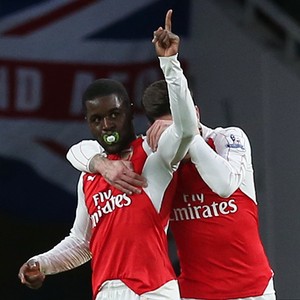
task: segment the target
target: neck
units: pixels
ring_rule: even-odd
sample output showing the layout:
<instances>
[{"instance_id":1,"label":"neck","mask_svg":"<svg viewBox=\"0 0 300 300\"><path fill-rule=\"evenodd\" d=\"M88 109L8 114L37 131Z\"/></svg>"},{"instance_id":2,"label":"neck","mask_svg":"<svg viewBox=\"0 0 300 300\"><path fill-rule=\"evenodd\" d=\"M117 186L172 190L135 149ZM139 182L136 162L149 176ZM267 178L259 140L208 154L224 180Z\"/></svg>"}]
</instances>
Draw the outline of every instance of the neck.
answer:
<instances>
[{"instance_id":1,"label":"neck","mask_svg":"<svg viewBox=\"0 0 300 300\"><path fill-rule=\"evenodd\" d=\"M133 141L137 139L137 138L134 133L133 135L130 135L130 139L129 137L125 147L122 147L122 149L118 149L118 151L112 151L113 149L109 149L112 150L110 151L106 150L106 154L109 155L116 155L123 160L130 160L131 157L133 152L133 149L131 145Z\"/></svg>"},{"instance_id":2,"label":"neck","mask_svg":"<svg viewBox=\"0 0 300 300\"><path fill-rule=\"evenodd\" d=\"M189 153L186 154L186 155L182 160L183 163L185 163L191 160L191 157Z\"/></svg>"},{"instance_id":3,"label":"neck","mask_svg":"<svg viewBox=\"0 0 300 300\"><path fill-rule=\"evenodd\" d=\"M133 152L133 151L132 147L131 147L127 149L122 151L120 154L120 158L123 160L130 160L132 156Z\"/></svg>"}]
</instances>

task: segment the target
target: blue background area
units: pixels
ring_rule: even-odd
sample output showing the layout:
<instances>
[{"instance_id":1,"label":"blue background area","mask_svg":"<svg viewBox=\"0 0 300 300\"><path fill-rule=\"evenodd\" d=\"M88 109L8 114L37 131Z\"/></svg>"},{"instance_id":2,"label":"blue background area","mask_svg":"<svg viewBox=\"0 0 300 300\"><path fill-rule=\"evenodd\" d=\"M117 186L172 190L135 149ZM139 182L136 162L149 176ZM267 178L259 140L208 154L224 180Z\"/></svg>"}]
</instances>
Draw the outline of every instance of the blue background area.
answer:
<instances>
[{"instance_id":1,"label":"blue background area","mask_svg":"<svg viewBox=\"0 0 300 300\"><path fill-rule=\"evenodd\" d=\"M20 10L29 8L30 6L38 4L44 2L48 2L44 0L39 1L33 0L24 0L26 1L18 0L7 0L5 1L1 1L0 4L0 17L5 16L3 15L8 15L12 13L20 11Z\"/></svg>"},{"instance_id":2,"label":"blue background area","mask_svg":"<svg viewBox=\"0 0 300 300\"><path fill-rule=\"evenodd\" d=\"M0 158L0 187L2 192L1 195L0 210L3 214L12 215L17 218L32 222L33 221L40 223L59 222L71 222L73 218L73 213L76 207L76 197L57 186L47 181L36 173L31 166L18 160Z\"/></svg>"},{"instance_id":3,"label":"blue background area","mask_svg":"<svg viewBox=\"0 0 300 300\"><path fill-rule=\"evenodd\" d=\"M149 39L152 35L154 30L157 29L159 25L164 25L165 13L168 9L173 8L173 15L172 30L178 34L178 35L187 37L189 32L190 11L189 10L190 4L189 0L184 1L184 5L179 1L166 0L164 1L159 1L133 14L129 17L99 32L96 32L88 37L88 39L121 39Z\"/></svg>"}]
</instances>

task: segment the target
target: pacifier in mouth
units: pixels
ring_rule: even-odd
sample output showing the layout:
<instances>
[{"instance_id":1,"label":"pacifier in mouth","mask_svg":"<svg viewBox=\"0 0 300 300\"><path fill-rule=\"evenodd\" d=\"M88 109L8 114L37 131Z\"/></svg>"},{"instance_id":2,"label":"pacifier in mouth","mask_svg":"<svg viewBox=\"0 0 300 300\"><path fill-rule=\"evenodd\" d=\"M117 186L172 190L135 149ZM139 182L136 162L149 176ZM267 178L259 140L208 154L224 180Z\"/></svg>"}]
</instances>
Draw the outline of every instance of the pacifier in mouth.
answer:
<instances>
[{"instance_id":1,"label":"pacifier in mouth","mask_svg":"<svg viewBox=\"0 0 300 300\"><path fill-rule=\"evenodd\" d=\"M119 140L119 134L118 132L114 132L110 134L107 134L103 135L103 139L106 144L110 145L114 143L117 143Z\"/></svg>"}]
</instances>

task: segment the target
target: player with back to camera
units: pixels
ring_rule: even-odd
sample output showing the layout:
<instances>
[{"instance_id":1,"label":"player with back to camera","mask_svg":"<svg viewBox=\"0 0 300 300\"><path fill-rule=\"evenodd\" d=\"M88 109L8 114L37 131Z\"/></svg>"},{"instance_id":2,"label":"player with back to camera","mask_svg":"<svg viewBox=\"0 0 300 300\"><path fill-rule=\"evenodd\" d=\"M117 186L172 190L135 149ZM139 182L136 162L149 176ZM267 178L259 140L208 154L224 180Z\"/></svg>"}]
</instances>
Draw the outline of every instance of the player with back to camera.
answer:
<instances>
[{"instance_id":1,"label":"player with back to camera","mask_svg":"<svg viewBox=\"0 0 300 300\"><path fill-rule=\"evenodd\" d=\"M273 283L273 273L260 238L258 213L252 163L250 142L244 131L237 127L219 128L211 129L199 123L200 134L195 136L187 156L181 163L177 172L177 187L170 220L170 227L176 242L181 270L178 280L182 299L207 299L214 300L221 299L268 300L276 299ZM67 156L71 163L78 169L82 171L90 169L96 172L105 173L105 177L108 181L121 187L129 193L139 192L139 187L134 185L143 184L123 161L119 161L119 166L114 162L114 168L109 166L112 162L97 153L102 151L94 141L83 141L70 149ZM148 142L154 152L160 143L159 138L162 133L172 122L169 106L169 99L167 95L167 84L163 81L157 81L148 87L143 95L142 104L149 121L153 124L147 132Z\"/></svg>"},{"instance_id":2,"label":"player with back to camera","mask_svg":"<svg viewBox=\"0 0 300 300\"><path fill-rule=\"evenodd\" d=\"M136 300L141 299L174 300L179 299L179 289L171 263L168 257L166 232L172 199L163 196L171 181L173 172L178 167L180 160L184 157L193 138L198 131L196 115L191 97L177 57L179 42L179 37L171 32L171 21L172 9L166 13L165 29L160 27L156 30L153 41L170 93L170 104L174 122L163 134L157 151L153 153L144 138L135 136L132 120L132 111L129 98L124 88L120 83L110 79L98 79L88 87L83 96L87 122L92 133L107 155L109 159L121 159L130 161L135 172L143 175L147 180L147 184L140 193L128 195L106 182L101 175L82 173L78 185L78 203L75 220L69 236L48 252L33 257L20 267L19 276L22 283L32 288L39 288L47 275L72 269L92 259L92 277L93 295L96 300L112 299L117 300Z\"/></svg>"},{"instance_id":3,"label":"player with back to camera","mask_svg":"<svg viewBox=\"0 0 300 300\"><path fill-rule=\"evenodd\" d=\"M233 127L211 129L199 122L199 130L201 134L196 136L190 147L188 155L182 161L178 170L176 194L170 221L170 227L176 241L181 269L179 280L181 295L183 299L233 299L256 300L272 300L276 299L273 281L273 272L271 268L260 237L258 214L250 145L248 138L241 128ZM153 124L147 132L149 146L155 151L160 135L173 122L169 109L165 106L168 102L165 97L159 96L158 92L166 89L165 81L159 81L152 84L143 95L142 103L149 120Z\"/></svg>"}]
</instances>

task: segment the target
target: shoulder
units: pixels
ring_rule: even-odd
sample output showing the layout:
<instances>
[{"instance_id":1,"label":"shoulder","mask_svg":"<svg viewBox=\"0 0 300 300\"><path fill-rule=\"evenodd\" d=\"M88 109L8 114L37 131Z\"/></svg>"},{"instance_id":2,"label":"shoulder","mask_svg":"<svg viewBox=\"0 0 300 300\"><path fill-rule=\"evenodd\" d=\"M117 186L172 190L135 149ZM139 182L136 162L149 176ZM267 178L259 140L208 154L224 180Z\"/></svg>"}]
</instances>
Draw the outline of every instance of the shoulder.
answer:
<instances>
[{"instance_id":1,"label":"shoulder","mask_svg":"<svg viewBox=\"0 0 300 300\"><path fill-rule=\"evenodd\" d=\"M82 147L89 146L93 147L97 147L99 148L101 147L99 143L97 142L99 141L93 140L83 140L78 143L78 145Z\"/></svg>"},{"instance_id":2,"label":"shoulder","mask_svg":"<svg viewBox=\"0 0 300 300\"><path fill-rule=\"evenodd\" d=\"M244 130L238 127L233 127L233 126L231 127L218 127L214 129L212 129L207 137L207 138L211 138L214 139L222 137L227 138L234 139L237 137L243 138L244 139L248 139L247 135Z\"/></svg>"},{"instance_id":3,"label":"shoulder","mask_svg":"<svg viewBox=\"0 0 300 300\"><path fill-rule=\"evenodd\" d=\"M230 127L218 127L212 130L212 134L227 135L225 136L232 134L242 135L246 135L242 128L232 126Z\"/></svg>"},{"instance_id":4,"label":"shoulder","mask_svg":"<svg viewBox=\"0 0 300 300\"><path fill-rule=\"evenodd\" d=\"M93 140L82 140L76 144L72 145L70 149L71 153L73 151L78 151L83 152L91 150L99 152L100 149L102 153L103 149L98 142L99 141Z\"/></svg>"},{"instance_id":5,"label":"shoulder","mask_svg":"<svg viewBox=\"0 0 300 300\"><path fill-rule=\"evenodd\" d=\"M219 127L212 130L209 136L214 142L214 143L218 145L222 145L227 148L232 149L236 149L241 151L245 151L245 150L250 148L250 144L247 135L244 131L244 130L238 127L230 127L222 128L224 127Z\"/></svg>"}]
</instances>

